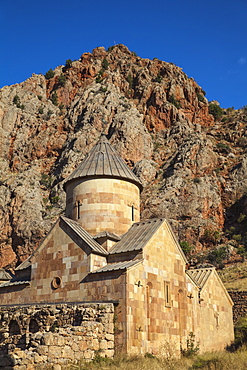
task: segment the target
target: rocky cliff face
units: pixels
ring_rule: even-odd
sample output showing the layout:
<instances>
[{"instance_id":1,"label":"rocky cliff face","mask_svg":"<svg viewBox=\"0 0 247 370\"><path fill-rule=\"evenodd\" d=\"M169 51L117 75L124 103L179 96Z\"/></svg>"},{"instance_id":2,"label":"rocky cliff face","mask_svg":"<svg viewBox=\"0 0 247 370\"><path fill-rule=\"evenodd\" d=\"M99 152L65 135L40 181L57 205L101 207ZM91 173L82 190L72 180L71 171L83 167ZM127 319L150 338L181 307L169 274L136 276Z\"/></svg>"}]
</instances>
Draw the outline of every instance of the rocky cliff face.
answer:
<instances>
[{"instance_id":1,"label":"rocky cliff face","mask_svg":"<svg viewBox=\"0 0 247 370\"><path fill-rule=\"evenodd\" d=\"M46 75L34 75L22 83L0 89L0 141L1 145L0 172L0 267L14 266L25 259L44 237L58 215L64 212L65 196L62 186L64 180L74 169L104 132L110 141L143 182L144 188L142 195L142 218L162 216L169 219L180 241L192 243L200 250L215 242L215 235L230 227L235 229L221 236L221 243L233 238L234 232L240 235L238 243L242 243L245 237L242 228L247 208L245 196L247 185L246 127L247 117L245 110L236 111L227 110L222 121L216 121L209 111L209 105L203 90L176 65L155 59L151 60L138 57L123 45L116 45L107 51L102 47L94 49L92 53L84 53L78 61L67 61L66 66L60 66ZM236 222L241 215L243 221Z\"/></svg>"}]
</instances>

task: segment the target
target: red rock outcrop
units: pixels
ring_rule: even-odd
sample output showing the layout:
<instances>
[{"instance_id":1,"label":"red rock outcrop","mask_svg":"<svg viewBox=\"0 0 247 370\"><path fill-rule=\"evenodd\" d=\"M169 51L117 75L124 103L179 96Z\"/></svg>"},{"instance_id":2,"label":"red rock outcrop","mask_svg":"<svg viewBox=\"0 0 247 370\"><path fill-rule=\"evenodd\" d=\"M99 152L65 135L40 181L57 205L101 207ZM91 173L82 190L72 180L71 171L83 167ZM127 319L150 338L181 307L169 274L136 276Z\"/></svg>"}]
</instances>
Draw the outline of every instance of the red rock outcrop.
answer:
<instances>
[{"instance_id":1,"label":"red rock outcrop","mask_svg":"<svg viewBox=\"0 0 247 370\"><path fill-rule=\"evenodd\" d=\"M22 83L0 89L0 142L1 146L0 187L0 266L13 266L23 260L41 241L58 215L65 210L65 196L62 185L64 179L69 175L104 132L129 165L134 169L145 185L142 195L143 218L159 216L165 216L170 220L180 240L187 240L199 249L203 247L203 236L206 229L222 231L227 223L231 226L231 207L244 196L247 187L245 146L246 112L226 112L225 121L216 122L209 112L209 105L203 90L176 65L155 59L151 60L138 57L123 45L117 45L107 50L101 47L95 49L90 53L84 53L78 60L56 68L53 77L47 79L42 75L34 75Z\"/></svg>"}]
</instances>

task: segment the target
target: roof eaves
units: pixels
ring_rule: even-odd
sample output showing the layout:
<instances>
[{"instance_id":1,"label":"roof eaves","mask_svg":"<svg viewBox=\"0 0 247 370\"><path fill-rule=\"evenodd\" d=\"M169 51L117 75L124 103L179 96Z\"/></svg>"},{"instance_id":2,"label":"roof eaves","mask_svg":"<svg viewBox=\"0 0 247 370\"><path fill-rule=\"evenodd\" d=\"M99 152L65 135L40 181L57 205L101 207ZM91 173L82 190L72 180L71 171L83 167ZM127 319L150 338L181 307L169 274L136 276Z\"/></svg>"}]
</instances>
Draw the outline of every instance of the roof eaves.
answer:
<instances>
[{"instance_id":1,"label":"roof eaves","mask_svg":"<svg viewBox=\"0 0 247 370\"><path fill-rule=\"evenodd\" d=\"M111 264L109 264L95 271L89 273L91 274L102 273L106 273L114 271L124 270L128 270L134 267L136 267L137 264L140 264L144 261L142 260L136 260L132 261L129 261L119 262Z\"/></svg>"},{"instance_id":2,"label":"roof eaves","mask_svg":"<svg viewBox=\"0 0 247 370\"><path fill-rule=\"evenodd\" d=\"M76 238L74 238L75 243L79 245L82 249L85 243L92 253L94 253L102 255L108 255L108 253L101 245L97 243L89 233L84 229L83 229L79 223L73 220L67 218L63 216L60 216L60 219L76 236ZM63 228L64 232L68 234L66 228ZM68 236L73 237L73 234ZM62 226L64 224L61 224L61 228Z\"/></svg>"}]
</instances>

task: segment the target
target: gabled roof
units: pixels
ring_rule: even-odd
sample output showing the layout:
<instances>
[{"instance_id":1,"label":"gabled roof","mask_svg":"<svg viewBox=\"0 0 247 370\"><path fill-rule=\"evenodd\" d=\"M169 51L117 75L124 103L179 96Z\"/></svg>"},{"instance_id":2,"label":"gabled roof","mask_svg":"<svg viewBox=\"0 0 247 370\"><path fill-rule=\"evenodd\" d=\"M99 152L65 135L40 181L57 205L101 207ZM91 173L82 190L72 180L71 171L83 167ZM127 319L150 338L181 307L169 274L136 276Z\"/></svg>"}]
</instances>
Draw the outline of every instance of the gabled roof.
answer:
<instances>
[{"instance_id":1,"label":"gabled roof","mask_svg":"<svg viewBox=\"0 0 247 370\"><path fill-rule=\"evenodd\" d=\"M101 245L96 242L93 238L87 231L83 229L79 223L63 216L60 216L47 235L37 249L24 261L15 269L20 270L26 269L31 266L32 262L32 258L43 248L44 244L49 236L54 232L55 228L59 225L66 234L79 246L87 253L91 253L91 252L102 255L108 255L108 253Z\"/></svg>"},{"instance_id":2,"label":"gabled roof","mask_svg":"<svg viewBox=\"0 0 247 370\"><path fill-rule=\"evenodd\" d=\"M122 236L121 240L114 245L109 252L109 254L114 254L127 252L134 251L142 250L146 244L165 220L161 218L152 219L145 221L134 223L130 229Z\"/></svg>"},{"instance_id":3,"label":"gabled roof","mask_svg":"<svg viewBox=\"0 0 247 370\"><path fill-rule=\"evenodd\" d=\"M133 261L127 261L110 264L107 265L97 270L90 273L91 274L107 272L122 270L125 270L143 261L141 260L135 260Z\"/></svg>"},{"instance_id":4,"label":"gabled roof","mask_svg":"<svg viewBox=\"0 0 247 370\"><path fill-rule=\"evenodd\" d=\"M103 231L98 233L93 237L93 239L98 240L96 239L106 238L110 240L116 241L120 241L121 239L122 238L113 233L107 231Z\"/></svg>"},{"instance_id":5,"label":"gabled roof","mask_svg":"<svg viewBox=\"0 0 247 370\"><path fill-rule=\"evenodd\" d=\"M1 268L0 269L0 280L10 280L12 277L7 271Z\"/></svg>"},{"instance_id":6,"label":"gabled roof","mask_svg":"<svg viewBox=\"0 0 247 370\"><path fill-rule=\"evenodd\" d=\"M73 241L78 245L84 249L83 247L85 247L88 251L88 253L93 252L102 255L108 255L108 252L100 245L99 245L87 231L83 229L79 223L71 219L67 218L63 216L60 216L60 224L61 228L65 231L68 236L70 236Z\"/></svg>"},{"instance_id":7,"label":"gabled roof","mask_svg":"<svg viewBox=\"0 0 247 370\"><path fill-rule=\"evenodd\" d=\"M211 274L216 270L215 269L214 267L210 268L203 268L187 270L186 272L189 277L194 281L199 288L203 288L203 287Z\"/></svg>"},{"instance_id":8,"label":"gabled roof","mask_svg":"<svg viewBox=\"0 0 247 370\"><path fill-rule=\"evenodd\" d=\"M216 270L214 266L209 268L202 268L187 270L186 273L197 286L202 290L211 276L214 275L220 285L231 305L233 305L233 302L223 283Z\"/></svg>"},{"instance_id":9,"label":"gabled roof","mask_svg":"<svg viewBox=\"0 0 247 370\"><path fill-rule=\"evenodd\" d=\"M111 145L106 137L103 134L100 139L96 145L92 149L84 159L67 179L64 185L65 189L68 183L73 180L79 178L109 177L117 178L126 180L131 182L137 185L142 190L142 185L139 179L135 175L116 151Z\"/></svg>"},{"instance_id":10,"label":"gabled roof","mask_svg":"<svg viewBox=\"0 0 247 370\"><path fill-rule=\"evenodd\" d=\"M31 262L29 257L21 263L15 270L20 271L18 270L23 270L29 268L31 266Z\"/></svg>"}]
</instances>

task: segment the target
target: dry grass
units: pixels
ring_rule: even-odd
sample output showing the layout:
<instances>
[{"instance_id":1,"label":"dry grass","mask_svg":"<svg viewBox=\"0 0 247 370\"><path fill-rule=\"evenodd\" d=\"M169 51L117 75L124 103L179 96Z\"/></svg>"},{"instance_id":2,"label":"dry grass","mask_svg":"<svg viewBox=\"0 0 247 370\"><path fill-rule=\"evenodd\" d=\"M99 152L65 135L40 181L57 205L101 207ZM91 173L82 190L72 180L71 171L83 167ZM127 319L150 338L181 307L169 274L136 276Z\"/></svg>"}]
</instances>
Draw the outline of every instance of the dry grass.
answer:
<instances>
[{"instance_id":1,"label":"dry grass","mask_svg":"<svg viewBox=\"0 0 247 370\"><path fill-rule=\"evenodd\" d=\"M239 263L233 266L225 268L222 270L218 270L218 272L227 290L232 290L237 291L246 290L247 284L247 262L242 262L244 263Z\"/></svg>"},{"instance_id":2,"label":"dry grass","mask_svg":"<svg viewBox=\"0 0 247 370\"><path fill-rule=\"evenodd\" d=\"M219 352L207 353L202 355L198 355L192 358L169 359L153 357L154 358L135 356L128 356L117 357L112 360L98 357L97 359L89 363L82 363L79 365L70 367L69 370L99 370L97 369L106 370L194 370L198 369L209 370L247 370L247 349L243 347L234 353L224 352Z\"/></svg>"}]
</instances>

